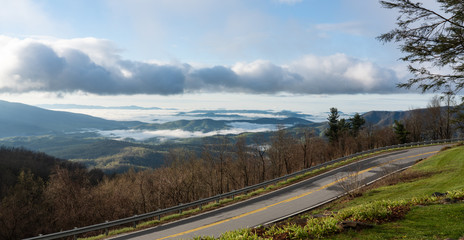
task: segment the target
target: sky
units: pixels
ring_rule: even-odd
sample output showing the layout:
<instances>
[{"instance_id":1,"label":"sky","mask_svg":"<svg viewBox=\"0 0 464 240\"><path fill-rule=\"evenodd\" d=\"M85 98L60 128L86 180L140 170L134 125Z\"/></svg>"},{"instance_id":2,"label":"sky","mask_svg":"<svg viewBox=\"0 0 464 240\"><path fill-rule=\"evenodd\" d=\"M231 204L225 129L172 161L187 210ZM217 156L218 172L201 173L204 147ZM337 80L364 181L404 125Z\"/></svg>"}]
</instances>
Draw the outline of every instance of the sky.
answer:
<instances>
[{"instance_id":1,"label":"sky","mask_svg":"<svg viewBox=\"0 0 464 240\"><path fill-rule=\"evenodd\" d=\"M424 95L415 90L398 89L395 85L408 79L406 64L397 60L403 55L395 43L380 43L376 37L395 28L396 12L382 8L377 0L135 0L34 0L0 0L0 99L35 105L41 104L66 103L111 106L137 105L141 106L183 109L264 109L309 112L326 112L332 106L346 112L365 112L371 110L405 110L426 106L432 95ZM425 4L433 4L433 0L426 0Z\"/></svg>"}]
</instances>

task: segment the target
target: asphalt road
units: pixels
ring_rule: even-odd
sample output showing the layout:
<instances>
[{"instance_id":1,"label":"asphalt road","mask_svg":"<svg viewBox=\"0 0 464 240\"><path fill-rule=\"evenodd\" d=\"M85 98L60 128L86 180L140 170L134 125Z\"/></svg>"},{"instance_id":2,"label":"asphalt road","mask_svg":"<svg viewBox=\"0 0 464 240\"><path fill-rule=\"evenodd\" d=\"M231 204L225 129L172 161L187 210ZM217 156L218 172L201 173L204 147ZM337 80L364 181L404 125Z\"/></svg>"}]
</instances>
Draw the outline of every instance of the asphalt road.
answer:
<instances>
[{"instance_id":1,"label":"asphalt road","mask_svg":"<svg viewBox=\"0 0 464 240\"><path fill-rule=\"evenodd\" d=\"M341 186L340 181L351 182L355 180L364 183L370 182L396 170L413 165L417 160L426 158L437 153L444 146L431 146L391 152L363 160L325 173L298 183L264 195L195 216L141 231L118 236L112 239L122 240L131 239L147 240L162 239L190 239L196 236L218 236L227 231L262 225L293 214L307 210L341 195L345 192Z\"/></svg>"}]
</instances>

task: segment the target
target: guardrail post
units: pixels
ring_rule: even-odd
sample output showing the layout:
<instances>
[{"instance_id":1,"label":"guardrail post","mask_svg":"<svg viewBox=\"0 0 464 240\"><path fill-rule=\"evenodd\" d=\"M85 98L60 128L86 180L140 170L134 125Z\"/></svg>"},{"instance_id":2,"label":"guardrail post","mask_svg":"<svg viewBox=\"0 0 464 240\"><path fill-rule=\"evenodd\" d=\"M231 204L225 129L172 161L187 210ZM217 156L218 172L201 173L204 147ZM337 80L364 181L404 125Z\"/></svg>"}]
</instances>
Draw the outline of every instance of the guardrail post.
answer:
<instances>
[{"instance_id":1,"label":"guardrail post","mask_svg":"<svg viewBox=\"0 0 464 240\"><path fill-rule=\"evenodd\" d=\"M137 222L135 220L133 223L133 228L135 229L137 225ZM137 215L134 215L135 218Z\"/></svg>"},{"instance_id":2,"label":"guardrail post","mask_svg":"<svg viewBox=\"0 0 464 240\"><path fill-rule=\"evenodd\" d=\"M109 229L107 228L105 228L105 236L108 236L109 232ZM105 223L108 223L110 221L106 220Z\"/></svg>"},{"instance_id":3,"label":"guardrail post","mask_svg":"<svg viewBox=\"0 0 464 240\"><path fill-rule=\"evenodd\" d=\"M77 235L73 235L73 239L76 240L77 240ZM74 229L77 229L77 227L74 227Z\"/></svg>"},{"instance_id":4,"label":"guardrail post","mask_svg":"<svg viewBox=\"0 0 464 240\"><path fill-rule=\"evenodd\" d=\"M202 211L202 204L199 205L199 210Z\"/></svg>"},{"instance_id":5,"label":"guardrail post","mask_svg":"<svg viewBox=\"0 0 464 240\"><path fill-rule=\"evenodd\" d=\"M158 221L161 221L161 215L158 215Z\"/></svg>"}]
</instances>

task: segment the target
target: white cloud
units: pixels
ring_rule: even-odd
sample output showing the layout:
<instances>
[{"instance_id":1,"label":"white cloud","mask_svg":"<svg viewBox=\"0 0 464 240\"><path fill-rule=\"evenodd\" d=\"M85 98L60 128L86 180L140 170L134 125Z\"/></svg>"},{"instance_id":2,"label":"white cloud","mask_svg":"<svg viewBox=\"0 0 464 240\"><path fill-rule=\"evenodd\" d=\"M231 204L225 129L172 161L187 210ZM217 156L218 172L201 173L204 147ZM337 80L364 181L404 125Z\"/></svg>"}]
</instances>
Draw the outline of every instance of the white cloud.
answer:
<instances>
[{"instance_id":1,"label":"white cloud","mask_svg":"<svg viewBox=\"0 0 464 240\"><path fill-rule=\"evenodd\" d=\"M170 63L166 64L141 62L122 59L119 54L119 49L108 40L91 38L73 39L22 39L0 36L0 92L20 93L33 91L52 92L84 92L102 95L133 94L152 94L163 95L180 94L186 92L226 92L261 93L272 94L282 92L301 94L371 93L389 93L399 91L394 87L399 80L393 70L381 67L369 61L349 57L344 54L336 54L328 56L319 56L309 55L284 65L278 65L266 60L258 60L250 62L239 62L232 66L194 67L187 63Z\"/></svg>"},{"instance_id":2,"label":"white cloud","mask_svg":"<svg viewBox=\"0 0 464 240\"><path fill-rule=\"evenodd\" d=\"M43 91L48 92L72 92L81 91L99 94L135 94L140 93L165 95L182 93L185 77L182 68L176 66L152 64L125 60L121 59L116 48L109 41L91 38L75 39L27 39L21 40L2 36L1 41L7 44L0 46L0 52L7 54L0 56L0 63L7 63L0 68L0 92L9 92Z\"/></svg>"},{"instance_id":3,"label":"white cloud","mask_svg":"<svg viewBox=\"0 0 464 240\"><path fill-rule=\"evenodd\" d=\"M304 81L299 87L300 93L389 93L398 91L395 86L399 81L394 71L390 69L378 66L371 62L348 57L344 54L337 54L323 57L310 55L291 63L287 66L289 71L303 77ZM298 92L298 89L293 90Z\"/></svg>"},{"instance_id":4,"label":"white cloud","mask_svg":"<svg viewBox=\"0 0 464 240\"><path fill-rule=\"evenodd\" d=\"M180 129L170 130L158 130L154 131L144 130L119 130L97 131L100 135L117 139L121 140L127 138L131 138L140 141L146 140L151 138L168 139L186 138L203 137L208 137L218 135L238 134L246 132L262 132L274 130L276 129L275 125L263 124L265 125L246 123L231 123L232 129L206 132L198 131L185 131Z\"/></svg>"},{"instance_id":5,"label":"white cloud","mask_svg":"<svg viewBox=\"0 0 464 240\"><path fill-rule=\"evenodd\" d=\"M204 133L200 131L193 132L177 129L175 130L159 130L155 131L137 130L120 130L100 131L97 132L103 136L119 139L131 138L140 141L152 138L184 138L201 137L212 136L218 134L215 132Z\"/></svg>"}]
</instances>

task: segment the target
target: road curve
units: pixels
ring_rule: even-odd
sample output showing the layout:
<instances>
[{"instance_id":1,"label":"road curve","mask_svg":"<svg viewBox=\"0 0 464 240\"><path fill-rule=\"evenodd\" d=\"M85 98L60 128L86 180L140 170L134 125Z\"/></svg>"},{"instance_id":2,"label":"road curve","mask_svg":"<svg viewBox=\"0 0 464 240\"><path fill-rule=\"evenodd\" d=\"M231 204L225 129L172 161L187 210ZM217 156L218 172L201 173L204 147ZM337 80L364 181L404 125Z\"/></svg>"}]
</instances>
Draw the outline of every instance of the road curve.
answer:
<instances>
[{"instance_id":1,"label":"road curve","mask_svg":"<svg viewBox=\"0 0 464 240\"><path fill-rule=\"evenodd\" d=\"M417 160L426 158L437 153L444 146L439 145L395 151L383 154L341 167L317 176L278 190L241 202L195 216L140 231L114 237L113 239L121 240L132 239L144 240L163 239L190 239L196 236L216 236L228 231L262 225L287 216L310 209L322 203L342 195L344 191L338 182L348 180L353 176L359 181L366 183L379 178L390 172L413 165Z\"/></svg>"}]
</instances>

